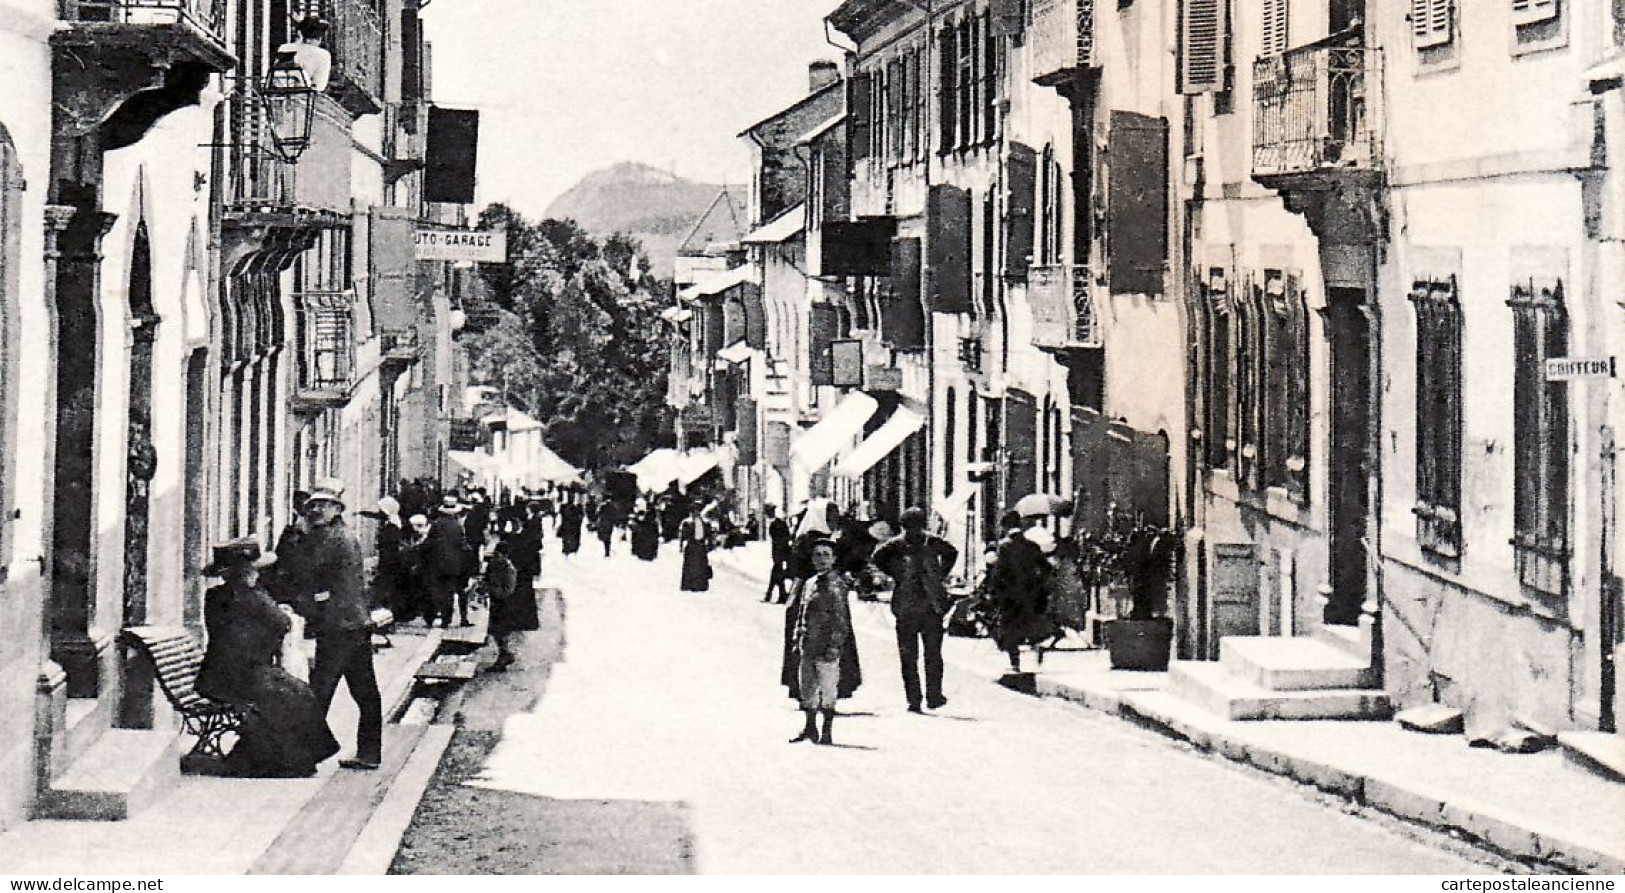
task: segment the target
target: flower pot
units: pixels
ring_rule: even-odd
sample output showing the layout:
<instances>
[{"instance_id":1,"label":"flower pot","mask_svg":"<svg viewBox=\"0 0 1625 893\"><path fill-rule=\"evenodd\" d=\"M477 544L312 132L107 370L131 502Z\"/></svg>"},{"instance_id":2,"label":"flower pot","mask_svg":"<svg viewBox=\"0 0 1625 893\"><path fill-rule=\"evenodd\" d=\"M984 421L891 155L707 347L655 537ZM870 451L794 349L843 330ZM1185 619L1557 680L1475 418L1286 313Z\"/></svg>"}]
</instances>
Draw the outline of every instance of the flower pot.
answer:
<instances>
[{"instance_id":1,"label":"flower pot","mask_svg":"<svg viewBox=\"0 0 1625 893\"><path fill-rule=\"evenodd\" d=\"M1147 620L1116 620L1105 624L1105 638L1113 669L1152 671L1166 671L1169 663L1174 622L1166 617Z\"/></svg>"}]
</instances>

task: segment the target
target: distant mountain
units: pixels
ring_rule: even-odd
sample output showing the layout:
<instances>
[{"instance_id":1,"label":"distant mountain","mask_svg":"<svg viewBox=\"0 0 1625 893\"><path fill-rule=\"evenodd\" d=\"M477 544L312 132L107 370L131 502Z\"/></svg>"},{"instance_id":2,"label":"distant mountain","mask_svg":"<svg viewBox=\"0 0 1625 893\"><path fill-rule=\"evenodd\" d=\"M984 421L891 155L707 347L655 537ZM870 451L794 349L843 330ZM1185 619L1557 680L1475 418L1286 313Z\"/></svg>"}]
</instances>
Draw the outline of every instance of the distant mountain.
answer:
<instances>
[{"instance_id":1,"label":"distant mountain","mask_svg":"<svg viewBox=\"0 0 1625 893\"><path fill-rule=\"evenodd\" d=\"M572 219L594 235L606 236L620 231L640 238L656 276L671 277L678 244L715 199L722 187L688 180L640 163L623 162L589 174L549 205L545 216L557 219Z\"/></svg>"}]
</instances>

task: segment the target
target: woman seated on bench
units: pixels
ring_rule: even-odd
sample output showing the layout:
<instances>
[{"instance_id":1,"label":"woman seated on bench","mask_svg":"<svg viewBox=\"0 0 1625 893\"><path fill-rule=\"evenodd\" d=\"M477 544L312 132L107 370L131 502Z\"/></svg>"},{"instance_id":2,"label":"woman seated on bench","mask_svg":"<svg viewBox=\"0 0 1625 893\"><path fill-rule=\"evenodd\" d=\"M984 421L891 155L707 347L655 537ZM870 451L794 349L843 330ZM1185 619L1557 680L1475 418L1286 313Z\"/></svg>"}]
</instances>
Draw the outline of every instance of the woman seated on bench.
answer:
<instances>
[{"instance_id":1,"label":"woman seated on bench","mask_svg":"<svg viewBox=\"0 0 1625 893\"><path fill-rule=\"evenodd\" d=\"M309 686L274 665L292 621L258 584L259 570L277 560L275 555L263 555L254 540L239 540L214 549L214 561L204 572L225 581L207 592L205 599L205 621L208 634L207 650L195 687L204 696L236 706L244 713L236 744L224 760L223 773L241 777L304 777L314 774L317 764L338 752L340 746L330 731L318 700Z\"/></svg>"}]
</instances>

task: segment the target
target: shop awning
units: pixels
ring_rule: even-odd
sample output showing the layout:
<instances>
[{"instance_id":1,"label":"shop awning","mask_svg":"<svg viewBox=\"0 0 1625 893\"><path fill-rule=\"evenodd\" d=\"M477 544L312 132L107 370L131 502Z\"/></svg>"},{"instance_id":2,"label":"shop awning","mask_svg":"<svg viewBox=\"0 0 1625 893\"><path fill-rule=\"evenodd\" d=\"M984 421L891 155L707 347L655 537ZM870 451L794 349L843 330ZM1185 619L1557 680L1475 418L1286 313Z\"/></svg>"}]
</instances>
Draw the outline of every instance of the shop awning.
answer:
<instances>
[{"instance_id":1,"label":"shop awning","mask_svg":"<svg viewBox=\"0 0 1625 893\"><path fill-rule=\"evenodd\" d=\"M905 406L898 406L887 420L836 466L834 473L848 478L857 479L894 451L911 436L923 428L925 421L924 413Z\"/></svg>"},{"instance_id":2,"label":"shop awning","mask_svg":"<svg viewBox=\"0 0 1625 893\"><path fill-rule=\"evenodd\" d=\"M661 312L660 316L663 320L674 323L683 323L693 318L693 311L684 308L676 307L669 307Z\"/></svg>"},{"instance_id":3,"label":"shop awning","mask_svg":"<svg viewBox=\"0 0 1625 893\"><path fill-rule=\"evenodd\" d=\"M741 266L711 274L694 285L682 291L679 296L683 301L691 301L710 296L721 294L731 288L748 283L757 284L755 266L747 264Z\"/></svg>"},{"instance_id":4,"label":"shop awning","mask_svg":"<svg viewBox=\"0 0 1625 893\"><path fill-rule=\"evenodd\" d=\"M479 475L485 475L493 471L494 458L479 452L452 450L447 452L448 460L467 471Z\"/></svg>"},{"instance_id":5,"label":"shop awning","mask_svg":"<svg viewBox=\"0 0 1625 893\"><path fill-rule=\"evenodd\" d=\"M572 466L544 444L540 446L540 455L538 461L537 475L543 481L558 484L580 482L580 471Z\"/></svg>"},{"instance_id":6,"label":"shop awning","mask_svg":"<svg viewBox=\"0 0 1625 893\"><path fill-rule=\"evenodd\" d=\"M681 486L686 487L693 483L706 473L719 466L721 459L720 455L712 450L694 452L680 458L678 462L678 473L676 479Z\"/></svg>"},{"instance_id":7,"label":"shop awning","mask_svg":"<svg viewBox=\"0 0 1625 893\"><path fill-rule=\"evenodd\" d=\"M776 244L784 242L802 233L805 226L806 208L804 204L798 204L771 221L764 224L746 236L742 242L749 244Z\"/></svg>"},{"instance_id":8,"label":"shop awning","mask_svg":"<svg viewBox=\"0 0 1625 893\"><path fill-rule=\"evenodd\" d=\"M754 351L745 340L740 340L729 346L718 351L715 356L718 361L731 365L737 365L752 358Z\"/></svg>"},{"instance_id":9,"label":"shop awning","mask_svg":"<svg viewBox=\"0 0 1625 893\"><path fill-rule=\"evenodd\" d=\"M961 483L959 488L949 495L936 499L932 504L933 511L946 522L963 524L970 499L980 490L980 482Z\"/></svg>"},{"instance_id":10,"label":"shop awning","mask_svg":"<svg viewBox=\"0 0 1625 893\"><path fill-rule=\"evenodd\" d=\"M658 449L625 470L637 476L639 490L643 492L656 491L664 491L679 475L682 455L673 449Z\"/></svg>"},{"instance_id":11,"label":"shop awning","mask_svg":"<svg viewBox=\"0 0 1625 893\"><path fill-rule=\"evenodd\" d=\"M816 470L850 448L853 439L860 435L864 426L879 408L879 404L870 396L860 391L852 391L823 419L800 435L791 446L790 454L793 462L808 470Z\"/></svg>"}]
</instances>

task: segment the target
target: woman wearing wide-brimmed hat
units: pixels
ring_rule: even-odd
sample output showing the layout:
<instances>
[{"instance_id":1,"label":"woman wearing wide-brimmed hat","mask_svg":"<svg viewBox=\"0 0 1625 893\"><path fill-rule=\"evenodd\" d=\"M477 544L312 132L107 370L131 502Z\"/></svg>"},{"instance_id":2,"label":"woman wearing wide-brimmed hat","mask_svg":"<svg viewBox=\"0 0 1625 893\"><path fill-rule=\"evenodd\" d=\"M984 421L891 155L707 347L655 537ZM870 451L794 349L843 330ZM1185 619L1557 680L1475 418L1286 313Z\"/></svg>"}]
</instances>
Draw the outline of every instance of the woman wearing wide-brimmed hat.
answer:
<instances>
[{"instance_id":1,"label":"woman wearing wide-brimmed hat","mask_svg":"<svg viewBox=\"0 0 1625 893\"><path fill-rule=\"evenodd\" d=\"M223 763L226 773L246 777L301 777L313 774L318 763L334 755L340 748L325 720L325 712L311 688L274 664L293 622L258 584L259 570L275 561L275 555L264 555L254 540L239 540L214 548L214 560L204 573L222 579L223 584L210 589L205 595L205 620L209 643L196 684L198 693L239 707L245 715L234 747Z\"/></svg>"}]
</instances>

